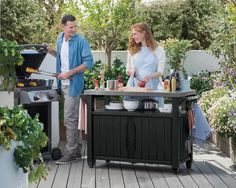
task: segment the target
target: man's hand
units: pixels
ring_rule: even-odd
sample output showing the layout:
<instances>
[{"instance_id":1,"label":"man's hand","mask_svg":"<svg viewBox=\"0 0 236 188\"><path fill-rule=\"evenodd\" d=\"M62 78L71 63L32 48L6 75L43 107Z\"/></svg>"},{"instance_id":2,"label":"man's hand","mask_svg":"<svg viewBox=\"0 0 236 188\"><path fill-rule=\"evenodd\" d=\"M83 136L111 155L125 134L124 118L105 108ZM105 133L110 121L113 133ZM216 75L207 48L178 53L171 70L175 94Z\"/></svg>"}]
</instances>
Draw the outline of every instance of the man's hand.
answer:
<instances>
[{"instance_id":1,"label":"man's hand","mask_svg":"<svg viewBox=\"0 0 236 188\"><path fill-rule=\"evenodd\" d=\"M49 53L55 57L56 57L56 51L48 44L46 43L42 44L47 46L47 49L48 53Z\"/></svg>"},{"instance_id":2,"label":"man's hand","mask_svg":"<svg viewBox=\"0 0 236 188\"><path fill-rule=\"evenodd\" d=\"M64 72L59 74L57 77L58 79L63 80L70 78L72 75L69 70L68 72Z\"/></svg>"}]
</instances>

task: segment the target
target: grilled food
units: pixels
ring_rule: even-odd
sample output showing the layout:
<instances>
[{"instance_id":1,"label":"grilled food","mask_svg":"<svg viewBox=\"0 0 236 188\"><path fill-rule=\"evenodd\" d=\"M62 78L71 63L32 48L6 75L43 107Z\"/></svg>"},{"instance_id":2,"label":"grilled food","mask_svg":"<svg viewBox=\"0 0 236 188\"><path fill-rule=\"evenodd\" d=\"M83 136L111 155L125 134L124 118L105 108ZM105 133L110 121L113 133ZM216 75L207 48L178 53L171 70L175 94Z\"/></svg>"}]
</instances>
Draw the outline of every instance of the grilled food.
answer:
<instances>
[{"instance_id":1,"label":"grilled food","mask_svg":"<svg viewBox=\"0 0 236 188\"><path fill-rule=\"evenodd\" d=\"M34 81L30 81L29 84L30 86L35 87L37 86L37 83Z\"/></svg>"},{"instance_id":2,"label":"grilled food","mask_svg":"<svg viewBox=\"0 0 236 188\"><path fill-rule=\"evenodd\" d=\"M20 82L18 84L17 82L17 87L24 87L24 83Z\"/></svg>"},{"instance_id":3,"label":"grilled food","mask_svg":"<svg viewBox=\"0 0 236 188\"><path fill-rule=\"evenodd\" d=\"M38 70L33 68L27 67L26 70L26 72L30 73L34 73L39 71Z\"/></svg>"}]
</instances>

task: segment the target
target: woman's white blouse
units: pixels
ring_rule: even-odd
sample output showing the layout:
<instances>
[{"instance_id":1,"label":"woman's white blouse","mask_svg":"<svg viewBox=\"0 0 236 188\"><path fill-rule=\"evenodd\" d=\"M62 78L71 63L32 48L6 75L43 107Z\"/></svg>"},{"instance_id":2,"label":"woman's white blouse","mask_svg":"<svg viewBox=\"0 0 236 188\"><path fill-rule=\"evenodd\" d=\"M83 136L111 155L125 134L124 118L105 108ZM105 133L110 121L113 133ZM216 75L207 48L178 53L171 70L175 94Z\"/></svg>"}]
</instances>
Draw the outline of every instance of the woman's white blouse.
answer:
<instances>
[{"instance_id":1,"label":"woman's white blouse","mask_svg":"<svg viewBox=\"0 0 236 188\"><path fill-rule=\"evenodd\" d=\"M161 72L159 73L163 74L165 66L166 56L164 49L160 47L157 47L155 51L154 52L150 49L147 47L142 47L140 51L137 53L133 55L132 56L128 50L128 54L127 59L126 71L127 73L130 69L131 70L135 69L134 65L134 61L141 56L143 55L137 55L140 54L144 53L144 48L148 48L150 51L151 52L156 56L157 60L157 72Z\"/></svg>"},{"instance_id":2,"label":"woman's white blouse","mask_svg":"<svg viewBox=\"0 0 236 188\"><path fill-rule=\"evenodd\" d=\"M140 51L133 55L131 55L128 51L128 57L126 69L127 73L130 70L135 70L135 78L130 77L129 82L128 80L127 86L137 86L137 82L138 80L142 80L145 76L150 75L154 73L159 72L163 74L165 63L165 53L164 49L159 47L154 51L153 51L148 47L141 47ZM145 87L149 88L156 89L159 82L159 78L156 78L152 79L147 82Z\"/></svg>"}]
</instances>

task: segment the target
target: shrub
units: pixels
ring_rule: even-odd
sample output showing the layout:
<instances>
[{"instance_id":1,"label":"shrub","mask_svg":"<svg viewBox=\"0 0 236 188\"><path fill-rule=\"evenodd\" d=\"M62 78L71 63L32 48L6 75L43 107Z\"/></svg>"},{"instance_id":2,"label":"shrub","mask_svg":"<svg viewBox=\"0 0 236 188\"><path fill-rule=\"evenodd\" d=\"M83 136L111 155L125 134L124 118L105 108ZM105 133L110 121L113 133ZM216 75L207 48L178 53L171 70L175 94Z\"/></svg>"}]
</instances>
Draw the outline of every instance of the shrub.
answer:
<instances>
[{"instance_id":1,"label":"shrub","mask_svg":"<svg viewBox=\"0 0 236 188\"><path fill-rule=\"evenodd\" d=\"M213 104L213 103L226 94L228 90L223 88L217 88L213 89L209 91L204 92L202 93L202 97L200 99L199 103L204 113L207 115L207 111Z\"/></svg>"},{"instance_id":2,"label":"shrub","mask_svg":"<svg viewBox=\"0 0 236 188\"><path fill-rule=\"evenodd\" d=\"M227 137L227 138L234 137L235 137L236 129L236 118L235 120L236 114L236 93L229 92L222 97L215 101L213 104L207 111L209 121L214 130L221 135Z\"/></svg>"},{"instance_id":3,"label":"shrub","mask_svg":"<svg viewBox=\"0 0 236 188\"><path fill-rule=\"evenodd\" d=\"M209 72L205 71L205 72L203 71L199 74L197 74L193 75L190 81L191 81L191 88L196 90L199 93L197 94L202 94L200 93L208 91L212 89L213 89L213 83L214 75L213 75Z\"/></svg>"}]
</instances>

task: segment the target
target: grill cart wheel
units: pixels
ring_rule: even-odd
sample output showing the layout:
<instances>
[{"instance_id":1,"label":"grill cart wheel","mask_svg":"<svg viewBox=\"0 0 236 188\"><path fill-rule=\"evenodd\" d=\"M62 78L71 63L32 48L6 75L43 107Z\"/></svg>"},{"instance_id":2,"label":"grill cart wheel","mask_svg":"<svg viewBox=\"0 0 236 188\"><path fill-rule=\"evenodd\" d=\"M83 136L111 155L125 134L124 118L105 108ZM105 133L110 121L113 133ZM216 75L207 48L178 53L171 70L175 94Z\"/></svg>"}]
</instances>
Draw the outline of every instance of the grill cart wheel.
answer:
<instances>
[{"instance_id":1,"label":"grill cart wheel","mask_svg":"<svg viewBox=\"0 0 236 188\"><path fill-rule=\"evenodd\" d=\"M59 160L61 157L61 150L58 148L53 148L51 152L51 156L53 160Z\"/></svg>"}]
</instances>

